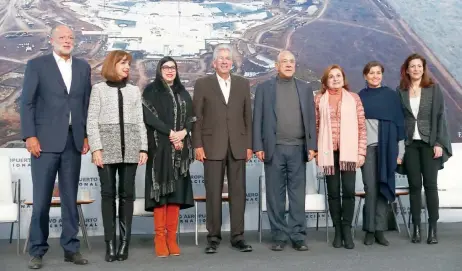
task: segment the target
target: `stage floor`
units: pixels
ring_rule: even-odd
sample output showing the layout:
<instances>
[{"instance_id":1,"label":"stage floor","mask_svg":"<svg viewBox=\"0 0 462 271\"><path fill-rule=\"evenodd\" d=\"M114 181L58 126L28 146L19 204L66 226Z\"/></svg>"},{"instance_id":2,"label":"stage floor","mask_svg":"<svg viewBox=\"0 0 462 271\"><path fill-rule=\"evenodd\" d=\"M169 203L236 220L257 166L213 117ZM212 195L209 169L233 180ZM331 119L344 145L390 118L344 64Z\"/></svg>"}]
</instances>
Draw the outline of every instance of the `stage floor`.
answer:
<instances>
[{"instance_id":1,"label":"stage floor","mask_svg":"<svg viewBox=\"0 0 462 271\"><path fill-rule=\"evenodd\" d=\"M289 245L283 252L274 252L269 249L269 232L265 232L262 243L258 243L258 233L250 232L246 234L246 239L253 247L255 251L248 253L242 253L235 250L229 245L229 235L225 233L217 254L208 255L204 254L206 238L205 234L201 234L199 240L199 246L194 246L194 234L181 234L180 244L182 249L182 255L177 257L157 258L154 254L152 236L133 236L129 260L122 262L108 263L104 261L104 242L102 237L90 237L92 250L88 251L83 242L81 252L91 262L86 266L77 266L73 264L63 262L63 253L59 245L59 239L53 239L49 241L51 247L44 259L44 265L42 270L89 271L101 270L116 271L120 270L141 271L169 270L176 271L210 270L229 271L243 270L254 271L269 271L273 270L296 271L318 270L322 271L355 270L379 271L383 270L404 271L410 270L429 271L441 270L448 271L462 270L462 223L439 223L439 244L435 245L419 244L412 244L403 230L400 235L396 232L388 232L386 236L391 243L390 247L383 247L379 245L366 246L362 243L363 233L357 230L355 243L357 247L352 250L336 249L325 242L325 233L322 228L317 232L311 228L308 232L307 242L311 251L303 252L294 251ZM7 271L27 270L28 255L16 256L16 243L9 244L7 240L0 240L0 271ZM330 240L334 238L330 227Z\"/></svg>"}]
</instances>

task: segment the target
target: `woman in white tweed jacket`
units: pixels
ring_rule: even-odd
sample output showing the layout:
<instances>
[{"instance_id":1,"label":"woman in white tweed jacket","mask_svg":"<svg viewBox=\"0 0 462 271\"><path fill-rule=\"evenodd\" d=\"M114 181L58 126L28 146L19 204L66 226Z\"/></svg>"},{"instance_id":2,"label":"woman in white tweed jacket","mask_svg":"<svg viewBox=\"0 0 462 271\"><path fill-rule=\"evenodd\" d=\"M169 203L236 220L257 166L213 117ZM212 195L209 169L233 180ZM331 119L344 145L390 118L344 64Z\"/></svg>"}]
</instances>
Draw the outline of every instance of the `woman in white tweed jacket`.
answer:
<instances>
[{"instance_id":1,"label":"woman in white tweed jacket","mask_svg":"<svg viewBox=\"0 0 462 271\"><path fill-rule=\"evenodd\" d=\"M102 75L107 81L95 84L92 89L90 100L87 123L87 133L93 161L98 168L101 185L101 202L103 223L106 246L106 253L105 260L109 262L117 260L122 261L127 259L130 239L133 210L135 179L137 166L147 162L147 134L144 122L140 91L138 87L127 83L130 69L131 55L123 51L117 50L110 53L103 62ZM119 203L119 234L120 244L116 254L116 234L115 230L116 214L116 172L119 176L119 185L118 189Z\"/></svg>"}]
</instances>

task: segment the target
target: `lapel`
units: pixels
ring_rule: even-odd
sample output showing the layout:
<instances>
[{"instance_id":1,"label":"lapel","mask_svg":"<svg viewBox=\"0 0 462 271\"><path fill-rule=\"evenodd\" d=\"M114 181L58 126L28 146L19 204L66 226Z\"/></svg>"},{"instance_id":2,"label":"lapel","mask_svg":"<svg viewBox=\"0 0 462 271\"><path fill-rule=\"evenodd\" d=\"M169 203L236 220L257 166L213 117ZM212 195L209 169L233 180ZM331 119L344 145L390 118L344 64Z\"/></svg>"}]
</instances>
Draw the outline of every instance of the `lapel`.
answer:
<instances>
[{"instance_id":1,"label":"lapel","mask_svg":"<svg viewBox=\"0 0 462 271\"><path fill-rule=\"evenodd\" d=\"M69 94L72 95L75 91L79 81L78 78L79 73L78 72L78 65L75 57L72 57L72 77Z\"/></svg>"},{"instance_id":2,"label":"lapel","mask_svg":"<svg viewBox=\"0 0 462 271\"><path fill-rule=\"evenodd\" d=\"M228 101L228 106L237 94L238 90L238 86L237 88L236 83L237 82L235 76L234 77L231 73L230 75L231 83L229 96Z\"/></svg>"},{"instance_id":3,"label":"lapel","mask_svg":"<svg viewBox=\"0 0 462 271\"><path fill-rule=\"evenodd\" d=\"M306 97L305 96L307 92L299 88L298 83L297 85L297 80L294 76L294 80L296 88L298 95L302 116L303 118L303 112L307 112L305 110L305 105L306 107L305 101L304 103Z\"/></svg>"},{"instance_id":4,"label":"lapel","mask_svg":"<svg viewBox=\"0 0 462 271\"><path fill-rule=\"evenodd\" d=\"M269 91L271 104L275 119L276 117L277 119L276 110L276 79L275 77L271 79L269 87Z\"/></svg>"},{"instance_id":5,"label":"lapel","mask_svg":"<svg viewBox=\"0 0 462 271\"><path fill-rule=\"evenodd\" d=\"M410 98L409 96L410 92L401 90L400 91L403 101L405 107L409 112L415 119L418 119L419 115L422 111L423 106L424 107L432 94L431 91L433 90L426 88L422 88L421 91L419 106L419 111L417 117L418 118L414 117L411 106L410 105Z\"/></svg>"},{"instance_id":6,"label":"lapel","mask_svg":"<svg viewBox=\"0 0 462 271\"><path fill-rule=\"evenodd\" d=\"M226 105L227 105L225 99L225 98L219 84L217 76L218 76L215 72L215 74L211 76L213 77L211 78L212 82L212 88L216 91L222 102ZM233 85L231 81L231 89L233 88ZM231 95L231 90L230 91L230 97ZM229 98L228 101L229 103Z\"/></svg>"},{"instance_id":7,"label":"lapel","mask_svg":"<svg viewBox=\"0 0 462 271\"><path fill-rule=\"evenodd\" d=\"M427 106L428 102L432 100L431 98L433 94L432 91L434 89L428 88L422 88L421 91L419 109L418 116L416 117L419 117L419 115L423 110L422 108L425 106Z\"/></svg>"},{"instance_id":8,"label":"lapel","mask_svg":"<svg viewBox=\"0 0 462 271\"><path fill-rule=\"evenodd\" d=\"M410 104L409 91L406 91L399 89L401 97L402 97L403 103L405 107L411 114L413 117L413 113Z\"/></svg>"},{"instance_id":9,"label":"lapel","mask_svg":"<svg viewBox=\"0 0 462 271\"><path fill-rule=\"evenodd\" d=\"M55 59L53 53L48 56L50 57L46 58L50 65L49 66L53 74L57 74L59 76L56 76L57 79L59 84L63 87L65 94L69 94L67 93L67 89L60 71Z\"/></svg>"}]
</instances>

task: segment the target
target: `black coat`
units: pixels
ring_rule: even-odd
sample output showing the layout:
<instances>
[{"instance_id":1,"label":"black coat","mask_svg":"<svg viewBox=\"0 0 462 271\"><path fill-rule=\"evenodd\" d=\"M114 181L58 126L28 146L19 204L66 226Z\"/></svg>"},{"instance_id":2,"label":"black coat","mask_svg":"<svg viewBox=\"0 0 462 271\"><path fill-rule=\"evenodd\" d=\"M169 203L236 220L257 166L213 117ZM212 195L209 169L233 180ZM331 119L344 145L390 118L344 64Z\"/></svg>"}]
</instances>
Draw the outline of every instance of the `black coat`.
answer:
<instances>
[{"instance_id":1,"label":"black coat","mask_svg":"<svg viewBox=\"0 0 462 271\"><path fill-rule=\"evenodd\" d=\"M176 179L174 192L168 194L160 197L158 202L153 198L151 194L154 176L160 182L166 181L165 178L169 178L174 170L170 157L173 147L169 139L170 130L178 131L180 126L180 117L177 117L177 124L174 128L174 107L173 100L168 88L161 84L153 82L146 87L143 94L143 99L154 107L157 112L157 117L144 105L143 107L144 119L146 124L148 139L148 160L146 165L145 186L145 211L152 211L156 207L166 204L179 204L181 209L189 208L194 206L193 193L189 170L186 176L180 176ZM185 103L186 117L183 121L182 125L188 132L183 142L185 147L181 151L182 162L192 156L192 149L187 147L186 143L190 138L190 133L192 125L191 120L193 115L192 110L192 100L190 94L182 87L178 89L173 89L176 104L178 109L178 95ZM157 139L153 138L156 130Z\"/></svg>"}]
</instances>

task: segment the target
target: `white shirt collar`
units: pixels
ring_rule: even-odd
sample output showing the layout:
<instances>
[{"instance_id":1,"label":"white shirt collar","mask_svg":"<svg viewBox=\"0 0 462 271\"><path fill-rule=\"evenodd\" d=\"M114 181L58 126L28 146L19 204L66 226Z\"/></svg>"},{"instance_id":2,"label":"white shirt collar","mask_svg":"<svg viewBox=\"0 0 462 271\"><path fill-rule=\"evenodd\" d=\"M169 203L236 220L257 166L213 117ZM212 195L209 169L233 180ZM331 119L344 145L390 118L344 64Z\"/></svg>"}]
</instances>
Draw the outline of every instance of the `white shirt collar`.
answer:
<instances>
[{"instance_id":1,"label":"white shirt collar","mask_svg":"<svg viewBox=\"0 0 462 271\"><path fill-rule=\"evenodd\" d=\"M57 63L63 62L66 63L72 64L72 56L67 60L66 60L58 55L55 51L53 51L53 55Z\"/></svg>"},{"instance_id":2,"label":"white shirt collar","mask_svg":"<svg viewBox=\"0 0 462 271\"><path fill-rule=\"evenodd\" d=\"M219 73L216 73L217 78L219 82L230 83L231 83L231 73L228 78L227 80L226 78L226 80L222 78L222 77L217 74Z\"/></svg>"}]
</instances>

